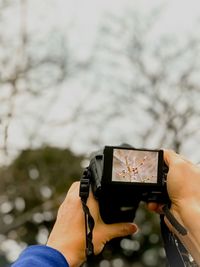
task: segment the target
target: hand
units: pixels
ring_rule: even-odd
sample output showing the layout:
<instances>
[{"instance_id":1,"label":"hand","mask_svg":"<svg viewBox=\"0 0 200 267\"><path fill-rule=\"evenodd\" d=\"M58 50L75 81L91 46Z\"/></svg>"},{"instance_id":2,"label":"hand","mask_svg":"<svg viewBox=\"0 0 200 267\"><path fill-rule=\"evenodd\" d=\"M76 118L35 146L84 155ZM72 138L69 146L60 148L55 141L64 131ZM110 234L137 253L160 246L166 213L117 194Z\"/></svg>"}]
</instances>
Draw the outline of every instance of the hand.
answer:
<instances>
[{"instance_id":1,"label":"hand","mask_svg":"<svg viewBox=\"0 0 200 267\"><path fill-rule=\"evenodd\" d=\"M188 214L193 206L200 204L200 168L189 161L182 156L175 153L175 152L168 150L164 150L164 159L169 168L169 171L167 177L167 190L172 204L170 209L174 216L180 220L186 227L191 224ZM148 204L149 209L159 212L161 212L162 205L159 205L155 203Z\"/></svg>"},{"instance_id":2,"label":"hand","mask_svg":"<svg viewBox=\"0 0 200 267\"><path fill-rule=\"evenodd\" d=\"M176 234L186 247L198 264L200 264L200 229L199 225L200 217L200 168L196 165L193 164L182 156L175 153L175 152L168 150L164 150L164 159L169 168L169 171L167 177L167 189L169 197L171 201L171 206L170 211L178 221L180 223L188 230L188 234L184 237L179 235L167 219L165 217L165 221L170 230ZM160 213L162 205L159 205L155 203L149 203L148 208L155 211Z\"/></svg>"},{"instance_id":3,"label":"hand","mask_svg":"<svg viewBox=\"0 0 200 267\"><path fill-rule=\"evenodd\" d=\"M48 240L47 245L56 249L64 255L68 262L70 267L77 267L81 265L85 260L85 230L84 213L83 213L81 201L79 197L79 189L80 183L76 182L71 186L65 199L58 211L57 219L52 231ZM100 253L107 242L116 237L126 236L135 233L137 230L137 225L130 223L124 223L110 224L108 225L103 222L100 216L98 204L94 198L92 193L90 193L87 204L93 217L95 221L95 226L93 232L93 238L94 250L95 254Z\"/></svg>"}]
</instances>

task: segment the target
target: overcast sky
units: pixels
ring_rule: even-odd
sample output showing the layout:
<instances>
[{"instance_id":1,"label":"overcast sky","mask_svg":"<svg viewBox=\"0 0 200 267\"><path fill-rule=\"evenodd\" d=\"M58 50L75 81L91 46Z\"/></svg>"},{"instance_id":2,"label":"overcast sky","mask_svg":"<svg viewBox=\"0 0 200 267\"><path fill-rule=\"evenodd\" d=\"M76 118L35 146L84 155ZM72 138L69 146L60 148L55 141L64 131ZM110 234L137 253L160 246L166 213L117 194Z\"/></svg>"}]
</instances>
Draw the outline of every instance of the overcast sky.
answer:
<instances>
[{"instance_id":1,"label":"overcast sky","mask_svg":"<svg viewBox=\"0 0 200 267\"><path fill-rule=\"evenodd\" d=\"M46 27L50 28L56 25L64 31L71 31L71 38L74 39L74 44L77 44L77 38L86 50L90 42L94 37L97 27L99 21L106 12L118 14L122 14L131 7L131 9L135 9L140 15L147 15L151 13L151 11L157 8L162 8L162 15L157 26L157 32L170 32L180 34L187 32L196 30L195 25L197 20L199 20L200 12L200 2L197 0L156 0L152 1L144 0L69 0L55 0L57 1L50 0L46 1L34 0L28 0L28 14L30 27L36 28L36 24L42 20L40 27Z\"/></svg>"},{"instance_id":2,"label":"overcast sky","mask_svg":"<svg viewBox=\"0 0 200 267\"><path fill-rule=\"evenodd\" d=\"M48 0L44 1L38 0L27 0L27 18L26 16L27 29L32 35L36 34L42 38L44 34L53 30L65 33L71 50L80 61L87 59L90 55L93 46L95 42L99 27L106 13L116 14L123 17L129 9L135 10L138 15L145 18L154 10L161 10L161 14L156 26L154 28L154 35L155 41L160 35L167 34L171 34L181 38L193 33L198 34L197 23L200 17L200 0L183 1L179 0L156 0L152 1L144 0ZM57 117L61 118L64 110L73 104L73 99L80 98L84 92L80 86L80 81L72 80L63 85L64 88L55 106L51 112L51 120ZM21 19L20 16L19 0L15 0L16 7L5 13L5 18L7 15L7 32L17 38L17 28ZM26 142L22 134L22 129L17 128L18 121L14 124L11 129L9 138L10 142L10 146L14 146L14 142L19 147L26 147ZM57 140L57 145L62 145L63 140L67 140L67 133L55 131L55 135L50 137L48 133L48 129L46 129L46 135L55 145ZM87 150L87 142L81 138L74 147L79 147L81 152ZM72 89L66 96L65 92L66 86ZM33 124L29 123L29 127L33 127ZM19 109L24 107L19 105ZM33 102L33 108L36 108ZM63 145L67 145L65 142Z\"/></svg>"}]
</instances>

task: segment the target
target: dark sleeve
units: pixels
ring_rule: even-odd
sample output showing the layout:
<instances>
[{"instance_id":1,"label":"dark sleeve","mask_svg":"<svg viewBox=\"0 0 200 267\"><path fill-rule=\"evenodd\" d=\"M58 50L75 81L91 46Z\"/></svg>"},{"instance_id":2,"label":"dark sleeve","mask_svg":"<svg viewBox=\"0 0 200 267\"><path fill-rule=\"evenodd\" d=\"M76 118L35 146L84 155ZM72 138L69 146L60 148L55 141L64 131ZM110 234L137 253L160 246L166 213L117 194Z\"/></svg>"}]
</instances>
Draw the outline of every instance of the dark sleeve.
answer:
<instances>
[{"instance_id":1,"label":"dark sleeve","mask_svg":"<svg viewBox=\"0 0 200 267\"><path fill-rule=\"evenodd\" d=\"M58 251L50 247L42 245L34 245L36 246L31 246L24 250L17 260L11 267L60 267L69 267L69 266L64 256Z\"/></svg>"}]
</instances>

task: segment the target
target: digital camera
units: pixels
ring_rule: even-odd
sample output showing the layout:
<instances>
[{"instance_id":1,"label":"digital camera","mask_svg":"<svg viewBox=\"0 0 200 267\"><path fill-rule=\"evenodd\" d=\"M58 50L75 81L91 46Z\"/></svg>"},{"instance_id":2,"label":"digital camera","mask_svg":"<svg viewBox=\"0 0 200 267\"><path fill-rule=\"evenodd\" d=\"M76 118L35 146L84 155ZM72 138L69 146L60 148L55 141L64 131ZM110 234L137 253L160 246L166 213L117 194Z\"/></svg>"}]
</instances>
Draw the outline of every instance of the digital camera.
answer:
<instances>
[{"instance_id":1,"label":"digital camera","mask_svg":"<svg viewBox=\"0 0 200 267\"><path fill-rule=\"evenodd\" d=\"M133 221L138 206L140 201L163 203L167 204L169 200L166 187L166 178L168 169L164 162L163 155L163 150L158 150L136 149L127 145L125 146L107 146L101 151L94 154L90 162L89 169L92 188L95 197L99 203L100 213L103 220L106 223Z\"/></svg>"}]
</instances>

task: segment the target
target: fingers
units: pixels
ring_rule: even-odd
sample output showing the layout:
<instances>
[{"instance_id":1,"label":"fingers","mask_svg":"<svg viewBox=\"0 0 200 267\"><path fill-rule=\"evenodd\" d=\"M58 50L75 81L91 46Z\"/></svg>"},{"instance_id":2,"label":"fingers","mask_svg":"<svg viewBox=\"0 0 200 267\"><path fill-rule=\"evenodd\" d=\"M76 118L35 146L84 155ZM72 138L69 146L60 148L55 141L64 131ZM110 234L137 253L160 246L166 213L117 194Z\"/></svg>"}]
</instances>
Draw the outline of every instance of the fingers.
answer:
<instances>
[{"instance_id":1,"label":"fingers","mask_svg":"<svg viewBox=\"0 0 200 267\"><path fill-rule=\"evenodd\" d=\"M153 202L149 203L148 202L147 206L150 211L155 211L156 212L158 208L158 204Z\"/></svg>"},{"instance_id":2,"label":"fingers","mask_svg":"<svg viewBox=\"0 0 200 267\"><path fill-rule=\"evenodd\" d=\"M165 149L164 152L164 160L165 162L168 166L172 164L178 164L182 163L180 164L185 163L192 164L192 162L187 159L182 155L178 154L172 150L169 150Z\"/></svg>"},{"instance_id":3,"label":"fingers","mask_svg":"<svg viewBox=\"0 0 200 267\"><path fill-rule=\"evenodd\" d=\"M108 234L107 233L108 240L106 241L109 241L114 238L118 237L122 237L125 236L130 235L137 232L138 230L138 226L132 223L117 223L115 224L106 225L106 227Z\"/></svg>"},{"instance_id":4,"label":"fingers","mask_svg":"<svg viewBox=\"0 0 200 267\"><path fill-rule=\"evenodd\" d=\"M78 198L79 194L79 192L80 182L74 182L69 189L65 198L62 204L62 205L69 202L70 201L74 201L76 202Z\"/></svg>"},{"instance_id":5,"label":"fingers","mask_svg":"<svg viewBox=\"0 0 200 267\"><path fill-rule=\"evenodd\" d=\"M168 167L173 161L174 163L174 160L177 160L178 156L173 150L169 150L165 149L164 152L164 160Z\"/></svg>"},{"instance_id":6,"label":"fingers","mask_svg":"<svg viewBox=\"0 0 200 267\"><path fill-rule=\"evenodd\" d=\"M147 204L147 208L151 211L153 211L159 214L163 214L162 207L163 209L163 204L159 204L154 202L151 202Z\"/></svg>"},{"instance_id":7,"label":"fingers","mask_svg":"<svg viewBox=\"0 0 200 267\"><path fill-rule=\"evenodd\" d=\"M67 194L73 194L77 195L78 194L79 196L79 192L80 182L75 182L73 183L72 183L71 187L69 189Z\"/></svg>"}]
</instances>

